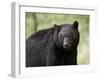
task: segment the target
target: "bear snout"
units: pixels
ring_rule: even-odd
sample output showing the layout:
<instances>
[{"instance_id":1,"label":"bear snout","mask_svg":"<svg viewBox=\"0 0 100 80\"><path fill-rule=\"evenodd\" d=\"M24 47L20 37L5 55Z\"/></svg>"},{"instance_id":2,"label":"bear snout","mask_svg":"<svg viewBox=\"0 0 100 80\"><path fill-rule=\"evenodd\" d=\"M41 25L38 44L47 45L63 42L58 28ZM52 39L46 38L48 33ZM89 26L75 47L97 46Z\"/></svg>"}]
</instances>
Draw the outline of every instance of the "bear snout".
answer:
<instances>
[{"instance_id":1,"label":"bear snout","mask_svg":"<svg viewBox=\"0 0 100 80\"><path fill-rule=\"evenodd\" d=\"M64 38L63 45L64 48L69 49L70 49L71 45L67 38Z\"/></svg>"},{"instance_id":2,"label":"bear snout","mask_svg":"<svg viewBox=\"0 0 100 80\"><path fill-rule=\"evenodd\" d=\"M71 48L71 44L67 43L63 44L63 47L67 49L70 49Z\"/></svg>"}]
</instances>

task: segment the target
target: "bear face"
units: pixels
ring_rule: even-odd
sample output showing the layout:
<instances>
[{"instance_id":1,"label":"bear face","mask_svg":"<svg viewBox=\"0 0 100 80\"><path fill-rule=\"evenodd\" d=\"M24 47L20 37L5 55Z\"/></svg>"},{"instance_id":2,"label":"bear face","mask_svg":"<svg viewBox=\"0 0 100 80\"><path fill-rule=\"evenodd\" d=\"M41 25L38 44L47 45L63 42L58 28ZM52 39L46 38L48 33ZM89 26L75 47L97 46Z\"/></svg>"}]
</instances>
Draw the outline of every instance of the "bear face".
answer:
<instances>
[{"instance_id":1,"label":"bear face","mask_svg":"<svg viewBox=\"0 0 100 80\"><path fill-rule=\"evenodd\" d=\"M68 50L71 49L76 49L79 42L79 37L78 26L78 22L76 21L74 22L72 23L74 24L64 24L60 25L60 29L58 35L56 39L56 41L58 45L56 46L60 47L64 47L63 48ZM54 25L57 26L59 25Z\"/></svg>"}]
</instances>

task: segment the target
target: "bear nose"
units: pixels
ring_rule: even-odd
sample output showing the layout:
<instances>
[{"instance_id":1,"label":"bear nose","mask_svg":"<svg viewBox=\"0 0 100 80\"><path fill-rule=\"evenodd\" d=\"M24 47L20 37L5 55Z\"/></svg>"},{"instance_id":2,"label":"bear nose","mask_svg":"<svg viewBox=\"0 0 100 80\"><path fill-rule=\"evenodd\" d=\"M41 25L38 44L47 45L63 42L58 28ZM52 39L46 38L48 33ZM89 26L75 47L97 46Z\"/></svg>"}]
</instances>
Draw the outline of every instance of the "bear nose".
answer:
<instances>
[{"instance_id":1,"label":"bear nose","mask_svg":"<svg viewBox=\"0 0 100 80\"><path fill-rule=\"evenodd\" d=\"M67 44L63 45L66 47L69 45Z\"/></svg>"},{"instance_id":2,"label":"bear nose","mask_svg":"<svg viewBox=\"0 0 100 80\"><path fill-rule=\"evenodd\" d=\"M66 43L62 46L64 46L64 48L68 47L68 43Z\"/></svg>"}]
</instances>

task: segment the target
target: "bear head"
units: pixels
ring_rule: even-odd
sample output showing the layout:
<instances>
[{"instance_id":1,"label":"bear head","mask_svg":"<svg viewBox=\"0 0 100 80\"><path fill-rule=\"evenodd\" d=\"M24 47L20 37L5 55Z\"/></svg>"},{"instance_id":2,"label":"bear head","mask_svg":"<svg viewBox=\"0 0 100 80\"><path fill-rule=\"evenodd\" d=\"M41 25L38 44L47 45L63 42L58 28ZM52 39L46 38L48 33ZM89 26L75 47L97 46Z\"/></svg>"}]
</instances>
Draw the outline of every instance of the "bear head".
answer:
<instances>
[{"instance_id":1,"label":"bear head","mask_svg":"<svg viewBox=\"0 0 100 80\"><path fill-rule=\"evenodd\" d=\"M79 41L79 37L78 24L79 26L78 21L74 21L72 24L66 24L58 25L54 24L55 30L54 38L56 46L56 47L60 48L71 49L75 48L76 49L78 45Z\"/></svg>"}]
</instances>

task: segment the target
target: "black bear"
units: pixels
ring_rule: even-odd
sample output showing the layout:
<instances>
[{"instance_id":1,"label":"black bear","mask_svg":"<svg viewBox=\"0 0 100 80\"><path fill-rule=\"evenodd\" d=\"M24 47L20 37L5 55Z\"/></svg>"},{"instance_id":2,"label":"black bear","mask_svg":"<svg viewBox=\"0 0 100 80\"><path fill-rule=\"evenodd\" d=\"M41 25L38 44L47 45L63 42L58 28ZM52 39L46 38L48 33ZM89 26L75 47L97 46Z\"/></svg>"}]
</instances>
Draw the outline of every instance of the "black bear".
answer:
<instances>
[{"instance_id":1,"label":"black bear","mask_svg":"<svg viewBox=\"0 0 100 80\"><path fill-rule=\"evenodd\" d=\"M36 33L31 35L26 41L26 67L43 66L49 66L66 65L76 65L77 63L77 47L79 43L79 36L78 25L78 21L75 21L71 24L64 24L58 25L54 24L54 27L53 27L49 29L41 30L37 32Z\"/></svg>"}]
</instances>

